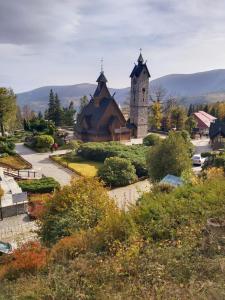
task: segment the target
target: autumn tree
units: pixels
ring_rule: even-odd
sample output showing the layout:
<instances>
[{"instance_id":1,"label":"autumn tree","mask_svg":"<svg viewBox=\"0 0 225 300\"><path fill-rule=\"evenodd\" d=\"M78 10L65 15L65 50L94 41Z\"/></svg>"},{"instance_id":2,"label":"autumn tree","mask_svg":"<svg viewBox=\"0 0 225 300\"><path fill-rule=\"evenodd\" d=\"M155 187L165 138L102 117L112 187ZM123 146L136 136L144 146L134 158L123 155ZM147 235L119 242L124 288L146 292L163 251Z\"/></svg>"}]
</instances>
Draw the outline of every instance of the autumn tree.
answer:
<instances>
[{"instance_id":1,"label":"autumn tree","mask_svg":"<svg viewBox=\"0 0 225 300\"><path fill-rule=\"evenodd\" d=\"M63 237L68 236L80 230L95 227L98 223L107 213L115 208L115 204L109 197L106 190L101 183L100 183L95 179L82 178L77 180L72 181L70 186L63 187L61 191L57 192L51 200L46 203L43 214L40 219L39 228L39 235L44 243L48 245L54 244L58 240Z\"/></svg>"},{"instance_id":2,"label":"autumn tree","mask_svg":"<svg viewBox=\"0 0 225 300\"><path fill-rule=\"evenodd\" d=\"M197 127L197 122L193 116L189 116L186 120L185 123L185 127L187 131L191 134L193 130L193 129Z\"/></svg>"},{"instance_id":3,"label":"autumn tree","mask_svg":"<svg viewBox=\"0 0 225 300\"><path fill-rule=\"evenodd\" d=\"M159 180L168 174L179 176L181 175L183 171L191 169L190 149L188 143L182 135L182 133L176 132L170 132L169 136L165 139L159 144L150 148L149 152L147 156L147 163L150 177L155 180Z\"/></svg>"},{"instance_id":4,"label":"autumn tree","mask_svg":"<svg viewBox=\"0 0 225 300\"><path fill-rule=\"evenodd\" d=\"M80 107L79 111L81 112L85 106L89 103L88 97L85 95L84 96L80 98Z\"/></svg>"},{"instance_id":5,"label":"autumn tree","mask_svg":"<svg viewBox=\"0 0 225 300\"><path fill-rule=\"evenodd\" d=\"M3 137L5 134L5 130L6 128L10 129L11 128L11 124L15 122L16 120L17 108L16 101L16 97L12 89L2 88L4 87L0 88L0 130Z\"/></svg>"}]
</instances>

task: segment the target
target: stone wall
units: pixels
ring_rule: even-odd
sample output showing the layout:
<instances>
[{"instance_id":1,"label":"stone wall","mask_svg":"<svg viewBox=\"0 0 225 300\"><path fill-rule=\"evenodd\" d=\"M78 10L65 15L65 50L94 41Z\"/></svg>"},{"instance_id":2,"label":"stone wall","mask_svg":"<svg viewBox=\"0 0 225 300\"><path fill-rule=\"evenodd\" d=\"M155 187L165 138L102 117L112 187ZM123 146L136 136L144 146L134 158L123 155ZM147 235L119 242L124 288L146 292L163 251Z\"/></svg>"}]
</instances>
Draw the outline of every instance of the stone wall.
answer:
<instances>
[{"instance_id":1,"label":"stone wall","mask_svg":"<svg viewBox=\"0 0 225 300\"><path fill-rule=\"evenodd\" d=\"M26 213L27 209L27 203L21 203L19 204L15 204L13 205L0 208L2 213L2 217L5 218L15 216L17 215Z\"/></svg>"}]
</instances>

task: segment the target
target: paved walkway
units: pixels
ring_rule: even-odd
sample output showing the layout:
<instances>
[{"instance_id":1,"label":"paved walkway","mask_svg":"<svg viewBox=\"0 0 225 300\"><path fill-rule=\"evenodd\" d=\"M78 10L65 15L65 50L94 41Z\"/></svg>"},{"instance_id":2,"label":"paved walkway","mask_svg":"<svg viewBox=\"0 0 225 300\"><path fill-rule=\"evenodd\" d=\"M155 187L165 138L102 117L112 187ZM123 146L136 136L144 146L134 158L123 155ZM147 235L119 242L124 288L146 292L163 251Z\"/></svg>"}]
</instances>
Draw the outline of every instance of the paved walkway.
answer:
<instances>
[{"instance_id":1,"label":"paved walkway","mask_svg":"<svg viewBox=\"0 0 225 300\"><path fill-rule=\"evenodd\" d=\"M33 221L29 221L29 217L25 214L24 214L12 217L3 219L0 223L0 241L7 242L9 242L12 246L14 248L18 247L21 244L26 242L30 240L33 240L37 238L37 234L35 232L37 229L36 223Z\"/></svg>"},{"instance_id":2,"label":"paved walkway","mask_svg":"<svg viewBox=\"0 0 225 300\"><path fill-rule=\"evenodd\" d=\"M52 177L56 179L62 186L70 183L70 181L72 176L77 176L71 171L66 169L58 164L53 162L49 157L50 153L52 152L44 153L37 153L23 145L21 142L20 144L16 144L16 150L18 154L19 154L25 159L32 164L34 170L48 177ZM55 151L54 154L63 154L67 152L67 150L58 150L60 151Z\"/></svg>"},{"instance_id":3,"label":"paved walkway","mask_svg":"<svg viewBox=\"0 0 225 300\"><path fill-rule=\"evenodd\" d=\"M114 189L109 191L109 195L115 200L119 208L124 209L128 209L130 204L135 204L139 197L145 192L146 192L150 191L151 185L150 181L147 178L146 180L140 181L134 184L127 186Z\"/></svg>"}]
</instances>

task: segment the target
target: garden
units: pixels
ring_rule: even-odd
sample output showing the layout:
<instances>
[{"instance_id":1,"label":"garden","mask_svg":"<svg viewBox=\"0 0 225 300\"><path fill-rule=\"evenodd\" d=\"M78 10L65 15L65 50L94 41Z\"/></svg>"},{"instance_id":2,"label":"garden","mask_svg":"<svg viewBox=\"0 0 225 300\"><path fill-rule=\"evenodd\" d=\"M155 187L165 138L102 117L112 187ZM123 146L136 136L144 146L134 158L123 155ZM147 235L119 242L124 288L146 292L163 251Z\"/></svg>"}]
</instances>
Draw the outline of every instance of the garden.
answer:
<instances>
[{"instance_id":1,"label":"garden","mask_svg":"<svg viewBox=\"0 0 225 300\"><path fill-rule=\"evenodd\" d=\"M146 154L149 147L144 145L138 145L128 146L115 142L104 142L98 143L91 142L85 143L78 144L73 151L64 155L56 155L52 156L53 160L70 169L79 175L86 177L100 177L109 186L115 187L127 185L146 177L148 173L146 165Z\"/></svg>"}]
</instances>

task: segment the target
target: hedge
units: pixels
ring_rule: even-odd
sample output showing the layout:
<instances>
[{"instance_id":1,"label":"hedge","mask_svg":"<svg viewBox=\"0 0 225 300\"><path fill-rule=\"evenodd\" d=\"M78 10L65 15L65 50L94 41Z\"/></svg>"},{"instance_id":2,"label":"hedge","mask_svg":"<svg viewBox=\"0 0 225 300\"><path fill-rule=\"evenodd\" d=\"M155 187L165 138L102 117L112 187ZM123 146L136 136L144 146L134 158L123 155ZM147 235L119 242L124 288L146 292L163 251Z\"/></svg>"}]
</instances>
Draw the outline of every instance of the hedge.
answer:
<instances>
[{"instance_id":1,"label":"hedge","mask_svg":"<svg viewBox=\"0 0 225 300\"><path fill-rule=\"evenodd\" d=\"M136 175L139 177L147 176L148 172L146 166L146 154L149 147L142 145L136 145L128 146L115 142L104 142L100 143L90 142L89 143L85 143L80 146L78 150L78 155L79 155L88 160L104 162L105 159L111 157L117 157L124 158L130 161L136 170Z\"/></svg>"},{"instance_id":2,"label":"hedge","mask_svg":"<svg viewBox=\"0 0 225 300\"><path fill-rule=\"evenodd\" d=\"M46 177L39 179L27 180L23 180L18 182L19 186L21 187L22 191L32 193L49 193L55 190L60 188L60 185L54 178L50 177Z\"/></svg>"}]
</instances>

